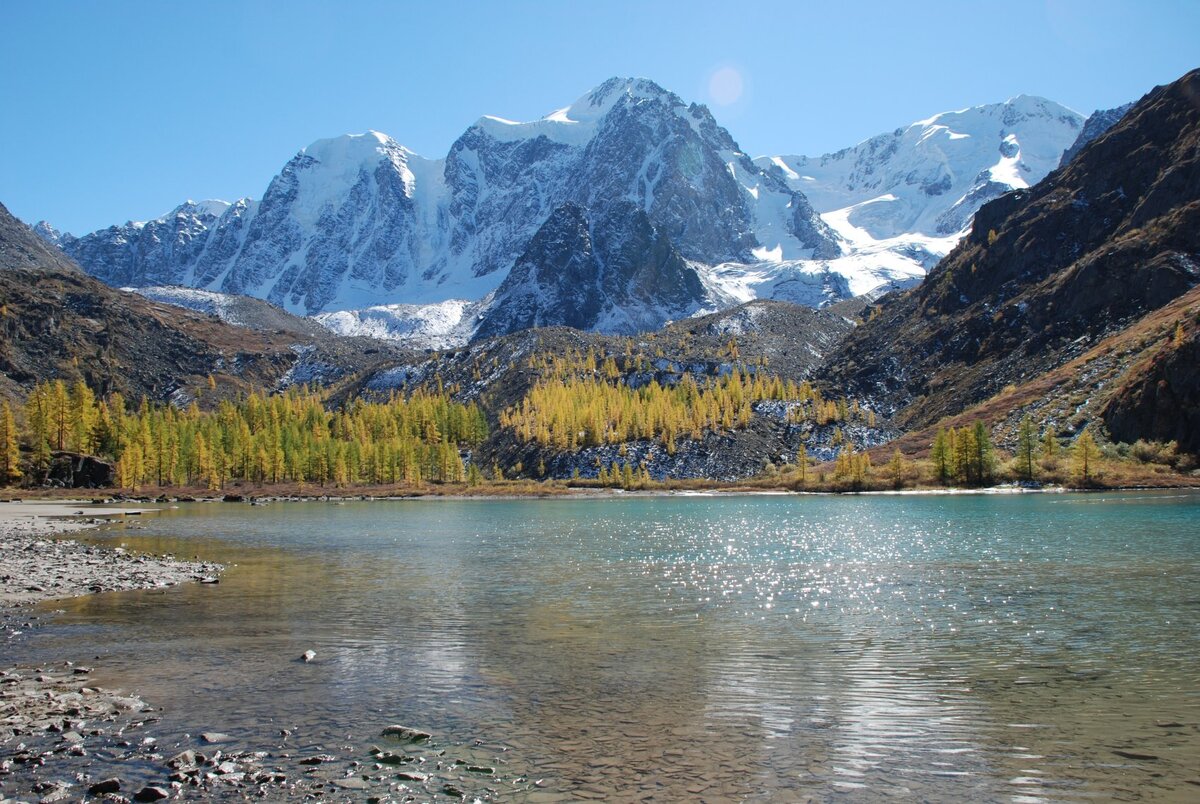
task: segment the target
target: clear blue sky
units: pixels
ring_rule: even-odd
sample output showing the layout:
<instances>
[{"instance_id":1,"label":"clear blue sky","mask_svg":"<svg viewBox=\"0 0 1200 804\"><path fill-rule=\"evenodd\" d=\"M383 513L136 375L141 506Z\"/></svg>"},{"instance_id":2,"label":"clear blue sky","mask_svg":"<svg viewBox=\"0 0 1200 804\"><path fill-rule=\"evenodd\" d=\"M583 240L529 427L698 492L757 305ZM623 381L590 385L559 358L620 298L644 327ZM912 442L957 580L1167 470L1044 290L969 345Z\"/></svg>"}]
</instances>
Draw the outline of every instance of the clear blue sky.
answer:
<instances>
[{"instance_id":1,"label":"clear blue sky","mask_svg":"<svg viewBox=\"0 0 1200 804\"><path fill-rule=\"evenodd\" d=\"M76 234L131 219L154 218L186 199L260 197L269 180L293 154L317 138L377 128L425 156L443 157L455 138L482 113L526 121L566 105L613 75L649 77L688 100L704 102L750 154L829 152L940 111L1002 100L1020 93L1046 96L1084 113L1121 104L1200 65L1200 1L1010 0L1003 2L857 2L646 0L439 2L56 2L52 0L7 0L0 11L0 201L28 223L44 218Z\"/></svg>"}]
</instances>

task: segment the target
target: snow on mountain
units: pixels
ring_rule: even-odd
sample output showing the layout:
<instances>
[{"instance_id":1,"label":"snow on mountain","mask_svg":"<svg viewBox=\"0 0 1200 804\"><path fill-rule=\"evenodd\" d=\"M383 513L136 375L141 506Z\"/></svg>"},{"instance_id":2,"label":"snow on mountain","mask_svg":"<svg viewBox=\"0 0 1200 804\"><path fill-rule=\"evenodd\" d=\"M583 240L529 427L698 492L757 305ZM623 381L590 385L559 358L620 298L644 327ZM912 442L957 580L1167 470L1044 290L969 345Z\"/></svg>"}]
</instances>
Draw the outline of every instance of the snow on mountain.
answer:
<instances>
[{"instance_id":1,"label":"snow on mountain","mask_svg":"<svg viewBox=\"0 0 1200 804\"><path fill-rule=\"evenodd\" d=\"M724 264L708 274L708 281L736 298L771 297L818 305L857 295L916 284L962 238L979 206L1000 194L1037 183L1056 166L1063 147L1079 135L1082 117L1069 109L1040 98L1020 96L1007 102L944 113L869 139L856 146L815 158L800 156L759 157L754 164L805 196L842 244L842 254L797 261L785 253L755 252L763 261L751 265Z\"/></svg>"},{"instance_id":2,"label":"snow on mountain","mask_svg":"<svg viewBox=\"0 0 1200 804\"><path fill-rule=\"evenodd\" d=\"M234 297L215 292L175 286L151 286L149 287L125 287L120 290L136 293L151 300L215 316L232 324L240 324L243 322L228 317L233 306L231 302Z\"/></svg>"},{"instance_id":3,"label":"snow on mountain","mask_svg":"<svg viewBox=\"0 0 1200 804\"><path fill-rule=\"evenodd\" d=\"M774 167L792 188L802 191L821 214L854 207L847 221L877 240L912 234L936 237L961 235L980 205L1002 193L1034 184L1056 167L1062 153L1078 136L1083 120L1079 114L1045 99L1022 95L1006 102L943 113L867 140L856 146L819 157L790 156L766 157L755 160L764 168Z\"/></svg>"},{"instance_id":4,"label":"snow on mountain","mask_svg":"<svg viewBox=\"0 0 1200 804\"><path fill-rule=\"evenodd\" d=\"M525 124L484 116L455 142L445 160L426 160L379 132L320 140L297 154L269 184L261 202L241 201L223 211L213 203L184 205L156 222L113 227L60 244L90 272L117 285L180 284L268 299L294 312L314 313L392 304L438 303L451 299L480 299L497 288L553 211L570 202L602 216L613 203L636 204L686 259L708 264L755 259L753 254L778 253L789 258L838 254L837 239L798 192L752 162L703 106L685 104L678 96L644 79L611 79L566 108Z\"/></svg>"},{"instance_id":5,"label":"snow on mountain","mask_svg":"<svg viewBox=\"0 0 1200 804\"><path fill-rule=\"evenodd\" d=\"M421 305L404 304L382 305L362 309L321 313L314 316L317 321L335 333L348 336L362 336L396 341L417 347L440 349L456 348L468 342L474 333L482 303L456 299Z\"/></svg>"},{"instance_id":6,"label":"snow on mountain","mask_svg":"<svg viewBox=\"0 0 1200 804\"><path fill-rule=\"evenodd\" d=\"M766 296L818 306L875 289L911 285L955 244L981 203L1009 189L1036 183L1080 133L1080 116L1052 102L1023 96L1005 103L941 114L825 157L749 158L709 112L644 79L611 79L564 108L529 123L484 116L465 131L442 160L425 159L378 131L319 140L290 159L259 200L188 202L157 220L116 226L76 238L39 223L38 231L99 278L118 286L180 285L266 299L296 313L314 314L335 331L449 345L483 333L536 324L570 324L608 331L634 331L684 314ZM578 210L589 237L578 240L580 277L547 250L529 251L548 223L566 207ZM599 241L631 227L676 255L653 266L602 252ZM571 309L570 299L587 296L587 314Z\"/></svg>"}]
</instances>

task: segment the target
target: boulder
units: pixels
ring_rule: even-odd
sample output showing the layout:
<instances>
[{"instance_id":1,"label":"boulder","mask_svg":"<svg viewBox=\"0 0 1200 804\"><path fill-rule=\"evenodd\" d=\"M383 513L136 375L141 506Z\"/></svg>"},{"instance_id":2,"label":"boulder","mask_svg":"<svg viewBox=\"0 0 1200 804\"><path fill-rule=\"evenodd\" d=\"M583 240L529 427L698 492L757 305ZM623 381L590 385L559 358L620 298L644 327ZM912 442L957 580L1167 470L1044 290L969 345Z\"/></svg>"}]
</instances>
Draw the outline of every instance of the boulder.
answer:
<instances>
[{"instance_id":1,"label":"boulder","mask_svg":"<svg viewBox=\"0 0 1200 804\"><path fill-rule=\"evenodd\" d=\"M74 488L107 488L115 485L115 468L113 464L93 456L70 452L53 452L47 476L47 482L52 485Z\"/></svg>"}]
</instances>

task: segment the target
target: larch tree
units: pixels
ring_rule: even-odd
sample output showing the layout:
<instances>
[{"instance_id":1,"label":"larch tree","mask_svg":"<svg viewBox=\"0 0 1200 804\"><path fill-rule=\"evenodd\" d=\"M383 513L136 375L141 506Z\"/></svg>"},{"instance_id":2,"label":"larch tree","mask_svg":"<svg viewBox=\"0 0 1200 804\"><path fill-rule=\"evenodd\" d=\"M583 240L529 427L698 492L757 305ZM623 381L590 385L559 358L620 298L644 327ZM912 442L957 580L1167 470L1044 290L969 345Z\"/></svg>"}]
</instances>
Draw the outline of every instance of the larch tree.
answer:
<instances>
[{"instance_id":1,"label":"larch tree","mask_svg":"<svg viewBox=\"0 0 1200 804\"><path fill-rule=\"evenodd\" d=\"M1088 428L1084 428L1077 437L1072 448L1072 456L1074 461L1076 472L1080 482L1085 485L1092 481L1099 455L1099 451L1095 441Z\"/></svg>"},{"instance_id":2,"label":"larch tree","mask_svg":"<svg viewBox=\"0 0 1200 804\"><path fill-rule=\"evenodd\" d=\"M1017 432L1016 451L1017 468L1022 478L1028 481L1032 481L1034 476L1034 463L1037 456L1039 441L1036 429L1030 416L1026 414L1020 421Z\"/></svg>"},{"instance_id":3,"label":"larch tree","mask_svg":"<svg viewBox=\"0 0 1200 804\"><path fill-rule=\"evenodd\" d=\"M12 485L22 477L20 466L20 452L15 421L10 404L5 400L0 407L0 482L4 485Z\"/></svg>"}]
</instances>

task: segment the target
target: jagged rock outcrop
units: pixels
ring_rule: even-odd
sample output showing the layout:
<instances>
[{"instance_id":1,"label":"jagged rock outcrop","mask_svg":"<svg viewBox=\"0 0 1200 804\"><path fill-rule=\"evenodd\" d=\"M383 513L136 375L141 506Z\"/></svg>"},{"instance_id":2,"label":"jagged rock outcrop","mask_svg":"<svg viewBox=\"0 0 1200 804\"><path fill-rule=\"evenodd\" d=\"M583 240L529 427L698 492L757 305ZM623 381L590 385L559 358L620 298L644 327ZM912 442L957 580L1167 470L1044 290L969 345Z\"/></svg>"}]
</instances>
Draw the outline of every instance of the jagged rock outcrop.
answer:
<instances>
[{"instance_id":1,"label":"jagged rock outcrop","mask_svg":"<svg viewBox=\"0 0 1200 804\"><path fill-rule=\"evenodd\" d=\"M115 482L116 472L113 464L91 455L68 452L53 452L45 480L46 484L67 488L95 489L112 487Z\"/></svg>"},{"instance_id":2,"label":"jagged rock outcrop","mask_svg":"<svg viewBox=\"0 0 1200 804\"><path fill-rule=\"evenodd\" d=\"M1102 417L1113 439L1130 443L1140 439L1177 442L1182 451L1200 455L1200 327L1193 313L1185 328L1180 323L1180 330L1141 367L1135 380L1120 390L1103 410Z\"/></svg>"},{"instance_id":3,"label":"jagged rock outcrop","mask_svg":"<svg viewBox=\"0 0 1200 804\"><path fill-rule=\"evenodd\" d=\"M1059 166L1064 166L1069 163L1082 148L1104 133L1117 123L1134 106L1132 102L1115 108L1104 110L1098 110L1092 113L1085 121L1076 140L1062 155Z\"/></svg>"},{"instance_id":4,"label":"jagged rock outcrop","mask_svg":"<svg viewBox=\"0 0 1200 804\"><path fill-rule=\"evenodd\" d=\"M562 326L616 333L631 333L659 328L669 320L690 315L706 302L705 290L695 270L681 257L668 238L656 229L642 208L630 202L616 202L591 215L581 206L571 203L561 206L543 225L496 292L477 329L476 338L490 337L533 327Z\"/></svg>"}]
</instances>

